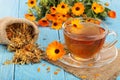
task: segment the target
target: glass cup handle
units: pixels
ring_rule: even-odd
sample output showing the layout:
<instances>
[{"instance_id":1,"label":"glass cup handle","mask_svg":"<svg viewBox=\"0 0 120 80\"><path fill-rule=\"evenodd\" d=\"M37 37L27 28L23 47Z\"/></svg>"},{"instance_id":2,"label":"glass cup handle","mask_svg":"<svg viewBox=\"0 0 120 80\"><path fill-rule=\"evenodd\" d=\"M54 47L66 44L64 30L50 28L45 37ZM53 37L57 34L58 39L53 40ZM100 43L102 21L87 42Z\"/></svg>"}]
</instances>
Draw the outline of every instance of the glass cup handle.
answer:
<instances>
[{"instance_id":1,"label":"glass cup handle","mask_svg":"<svg viewBox=\"0 0 120 80\"><path fill-rule=\"evenodd\" d=\"M106 48L110 48L118 42L117 37L118 37L117 33L113 31L109 31L107 36L109 36L113 35L114 36L114 40L108 43L103 46L104 50Z\"/></svg>"}]
</instances>

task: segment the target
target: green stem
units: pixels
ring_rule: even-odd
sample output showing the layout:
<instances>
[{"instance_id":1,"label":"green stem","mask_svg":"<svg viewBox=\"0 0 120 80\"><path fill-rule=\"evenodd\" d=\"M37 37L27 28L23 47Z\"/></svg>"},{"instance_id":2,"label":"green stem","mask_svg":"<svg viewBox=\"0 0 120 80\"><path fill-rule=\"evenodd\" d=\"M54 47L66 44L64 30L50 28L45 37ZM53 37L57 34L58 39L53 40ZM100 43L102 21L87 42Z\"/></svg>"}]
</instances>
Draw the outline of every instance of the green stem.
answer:
<instances>
[{"instance_id":1,"label":"green stem","mask_svg":"<svg viewBox=\"0 0 120 80\"><path fill-rule=\"evenodd\" d=\"M92 13L95 19L97 18L94 13L92 9Z\"/></svg>"}]
</instances>

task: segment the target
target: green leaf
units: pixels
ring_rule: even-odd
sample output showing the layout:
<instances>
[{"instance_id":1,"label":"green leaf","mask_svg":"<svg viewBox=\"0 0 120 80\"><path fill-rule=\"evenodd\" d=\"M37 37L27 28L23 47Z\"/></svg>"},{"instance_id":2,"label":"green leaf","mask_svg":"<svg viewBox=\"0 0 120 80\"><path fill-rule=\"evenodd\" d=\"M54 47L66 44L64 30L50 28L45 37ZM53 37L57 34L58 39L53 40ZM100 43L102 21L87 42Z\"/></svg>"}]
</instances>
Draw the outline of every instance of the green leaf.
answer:
<instances>
[{"instance_id":1,"label":"green leaf","mask_svg":"<svg viewBox=\"0 0 120 80\"><path fill-rule=\"evenodd\" d=\"M31 9L28 9L28 13L33 13Z\"/></svg>"},{"instance_id":2,"label":"green leaf","mask_svg":"<svg viewBox=\"0 0 120 80\"><path fill-rule=\"evenodd\" d=\"M100 20L105 20L106 16L107 18L107 14L108 13L105 12L97 14L97 18L102 19Z\"/></svg>"},{"instance_id":3,"label":"green leaf","mask_svg":"<svg viewBox=\"0 0 120 80\"><path fill-rule=\"evenodd\" d=\"M105 10L106 12L110 11L110 9L106 7L105 6Z\"/></svg>"},{"instance_id":4,"label":"green leaf","mask_svg":"<svg viewBox=\"0 0 120 80\"><path fill-rule=\"evenodd\" d=\"M92 17L93 16L92 11L91 9L90 9L86 11L86 15L89 17Z\"/></svg>"},{"instance_id":5,"label":"green leaf","mask_svg":"<svg viewBox=\"0 0 120 80\"><path fill-rule=\"evenodd\" d=\"M43 6L47 6L49 2L49 0L40 0L40 5Z\"/></svg>"},{"instance_id":6,"label":"green leaf","mask_svg":"<svg viewBox=\"0 0 120 80\"><path fill-rule=\"evenodd\" d=\"M107 17L107 13L105 12L99 14L102 15L100 16Z\"/></svg>"}]
</instances>

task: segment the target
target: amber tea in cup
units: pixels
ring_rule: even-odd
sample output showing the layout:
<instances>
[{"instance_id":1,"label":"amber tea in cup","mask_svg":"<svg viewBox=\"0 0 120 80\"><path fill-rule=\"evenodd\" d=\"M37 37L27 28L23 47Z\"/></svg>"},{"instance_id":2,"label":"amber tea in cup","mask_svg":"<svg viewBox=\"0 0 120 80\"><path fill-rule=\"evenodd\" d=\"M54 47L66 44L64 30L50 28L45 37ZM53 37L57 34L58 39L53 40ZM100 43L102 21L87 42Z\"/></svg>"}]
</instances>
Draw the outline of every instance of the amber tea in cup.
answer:
<instances>
[{"instance_id":1,"label":"amber tea in cup","mask_svg":"<svg viewBox=\"0 0 120 80\"><path fill-rule=\"evenodd\" d=\"M82 25L82 28L79 29L79 28L75 31L72 30L72 26L69 22L65 24L64 25L64 33L65 43L68 49L70 50L72 57L77 58L86 59L90 59L94 57L101 49L102 48L105 41L105 40L107 33L105 29L106 28L101 27L100 25L88 22L83 22L79 23Z\"/></svg>"},{"instance_id":2,"label":"amber tea in cup","mask_svg":"<svg viewBox=\"0 0 120 80\"><path fill-rule=\"evenodd\" d=\"M67 27L67 25L64 32L65 42L66 44L68 49L69 49L72 54L73 55L77 57L87 59L91 58L96 55L97 51L98 53L102 47L104 43L105 39L106 36L104 34L105 30L101 27L97 25L90 23L81 23L83 26L83 28L79 30L79 28L76 34L76 32L74 33L73 31L73 33L69 30L71 30L70 28L72 27Z\"/></svg>"},{"instance_id":3,"label":"amber tea in cup","mask_svg":"<svg viewBox=\"0 0 120 80\"><path fill-rule=\"evenodd\" d=\"M117 51L114 47L114 46L117 41L117 36L115 32L113 31L108 30L108 28L101 20L100 24L96 24L92 22L86 22L86 20L82 19L81 21L81 18L79 23L77 20L75 22L74 19L80 19L78 18L74 18L66 21L63 25L63 31L66 48L69 50L69 53L63 57L60 61L68 65L75 67L81 67L79 68L89 67L88 64L94 63L94 67L98 67L113 61L116 57L117 55ZM109 41L107 41L106 36L108 39L108 36L113 36L113 40ZM108 50L111 50L111 52L108 52ZM110 48L114 48L113 50ZM115 52L112 52L113 51Z\"/></svg>"}]
</instances>

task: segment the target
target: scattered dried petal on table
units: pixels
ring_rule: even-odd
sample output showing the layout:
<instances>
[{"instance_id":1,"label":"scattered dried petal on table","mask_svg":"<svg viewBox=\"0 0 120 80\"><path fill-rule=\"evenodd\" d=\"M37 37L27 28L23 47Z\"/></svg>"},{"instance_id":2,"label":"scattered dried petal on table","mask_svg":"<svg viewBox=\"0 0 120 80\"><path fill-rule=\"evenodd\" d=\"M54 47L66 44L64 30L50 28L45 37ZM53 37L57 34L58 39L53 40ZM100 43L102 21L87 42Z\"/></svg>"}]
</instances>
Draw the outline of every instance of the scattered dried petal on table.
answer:
<instances>
[{"instance_id":1,"label":"scattered dried petal on table","mask_svg":"<svg viewBox=\"0 0 120 80\"><path fill-rule=\"evenodd\" d=\"M40 72L40 67L36 70L39 72Z\"/></svg>"},{"instance_id":2,"label":"scattered dried petal on table","mask_svg":"<svg viewBox=\"0 0 120 80\"><path fill-rule=\"evenodd\" d=\"M3 65L12 64L12 60L6 60L3 64Z\"/></svg>"},{"instance_id":3,"label":"scattered dried petal on table","mask_svg":"<svg viewBox=\"0 0 120 80\"><path fill-rule=\"evenodd\" d=\"M56 71L55 70L54 75L57 75L59 73Z\"/></svg>"},{"instance_id":4,"label":"scattered dried petal on table","mask_svg":"<svg viewBox=\"0 0 120 80\"><path fill-rule=\"evenodd\" d=\"M48 71L46 72L50 72L50 68L51 69L49 65L46 70Z\"/></svg>"},{"instance_id":5,"label":"scattered dried petal on table","mask_svg":"<svg viewBox=\"0 0 120 80\"><path fill-rule=\"evenodd\" d=\"M46 64L42 64L42 66L46 66Z\"/></svg>"}]
</instances>

